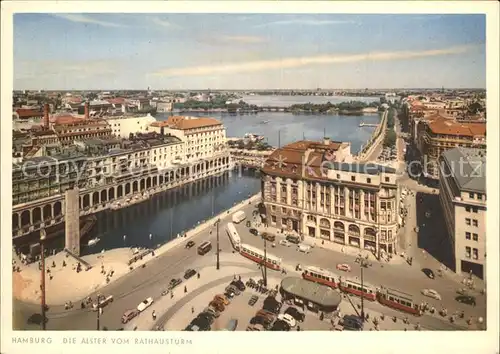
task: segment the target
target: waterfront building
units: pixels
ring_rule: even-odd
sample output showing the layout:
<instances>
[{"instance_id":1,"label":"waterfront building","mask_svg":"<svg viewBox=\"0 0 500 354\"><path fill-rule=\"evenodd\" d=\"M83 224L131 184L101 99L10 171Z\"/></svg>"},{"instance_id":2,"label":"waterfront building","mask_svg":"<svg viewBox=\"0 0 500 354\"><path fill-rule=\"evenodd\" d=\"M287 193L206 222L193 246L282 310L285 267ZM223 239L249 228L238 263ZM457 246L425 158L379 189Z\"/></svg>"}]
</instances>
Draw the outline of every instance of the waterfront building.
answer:
<instances>
[{"instance_id":1,"label":"waterfront building","mask_svg":"<svg viewBox=\"0 0 500 354\"><path fill-rule=\"evenodd\" d=\"M157 122L155 118L149 114L143 116L133 115L129 115L106 117L105 118L112 130L112 134L120 138L129 138L131 134L142 133L146 133L149 131L149 127L152 123Z\"/></svg>"},{"instance_id":2,"label":"waterfront building","mask_svg":"<svg viewBox=\"0 0 500 354\"><path fill-rule=\"evenodd\" d=\"M275 150L266 161L262 172L262 198L265 208L266 222L271 226L301 235L303 239L309 237L375 251L377 255L384 252L395 253L397 248L397 235L399 228L399 190L396 180L396 170L375 164L347 163L350 159L350 147L348 143L336 142L325 138L323 142L299 141Z\"/></svg>"},{"instance_id":3,"label":"waterfront building","mask_svg":"<svg viewBox=\"0 0 500 354\"><path fill-rule=\"evenodd\" d=\"M486 148L486 125L484 122L476 123L463 123L441 117L435 117L437 118L425 120L420 122L417 128L418 139L417 142L417 147L420 152L422 161L424 165L424 176L437 181L439 177L438 164L438 160L443 152L455 147Z\"/></svg>"},{"instance_id":4,"label":"waterfront building","mask_svg":"<svg viewBox=\"0 0 500 354\"><path fill-rule=\"evenodd\" d=\"M166 121L151 123L151 129L159 133L163 130L164 134L170 134L179 138L184 142L185 156L188 161L193 161L210 157L227 151L226 134L225 128L219 120L212 118L203 117L171 116Z\"/></svg>"},{"instance_id":5,"label":"waterfront building","mask_svg":"<svg viewBox=\"0 0 500 354\"><path fill-rule=\"evenodd\" d=\"M484 279L486 275L486 205L487 194L486 189L486 151L482 149L474 149L458 147L445 151L440 158L440 192L439 196L444 216L444 220L446 225L455 257L455 269L457 273L470 272Z\"/></svg>"}]
</instances>

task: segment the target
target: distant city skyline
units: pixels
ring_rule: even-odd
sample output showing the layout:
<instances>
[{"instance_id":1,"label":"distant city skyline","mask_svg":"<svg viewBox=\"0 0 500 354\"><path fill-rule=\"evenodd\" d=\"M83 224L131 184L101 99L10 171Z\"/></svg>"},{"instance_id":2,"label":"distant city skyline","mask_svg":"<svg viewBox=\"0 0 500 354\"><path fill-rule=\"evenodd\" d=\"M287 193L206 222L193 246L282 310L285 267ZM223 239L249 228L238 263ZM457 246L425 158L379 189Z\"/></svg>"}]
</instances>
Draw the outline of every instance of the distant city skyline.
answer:
<instances>
[{"instance_id":1,"label":"distant city skyline","mask_svg":"<svg viewBox=\"0 0 500 354\"><path fill-rule=\"evenodd\" d=\"M15 14L14 19L14 90L52 90L145 89L149 86L154 90L219 89L235 90L256 89L322 89L431 88L486 88L485 32L485 15L452 15L403 14L391 15L354 15L331 14L324 15L302 14L297 15L263 14L58 14Z\"/></svg>"}]
</instances>

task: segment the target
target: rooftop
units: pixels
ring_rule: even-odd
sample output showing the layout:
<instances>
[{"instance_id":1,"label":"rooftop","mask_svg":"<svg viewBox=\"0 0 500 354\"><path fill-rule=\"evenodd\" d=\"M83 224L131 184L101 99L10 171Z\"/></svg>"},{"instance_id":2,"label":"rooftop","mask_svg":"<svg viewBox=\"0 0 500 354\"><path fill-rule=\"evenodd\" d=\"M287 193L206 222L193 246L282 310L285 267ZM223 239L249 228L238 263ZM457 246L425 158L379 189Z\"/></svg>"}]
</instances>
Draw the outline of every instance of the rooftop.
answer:
<instances>
[{"instance_id":1,"label":"rooftop","mask_svg":"<svg viewBox=\"0 0 500 354\"><path fill-rule=\"evenodd\" d=\"M454 179L461 190L482 193L486 193L486 150L482 149L477 149L458 147L446 151L442 153L442 157L447 163L450 169Z\"/></svg>"},{"instance_id":2,"label":"rooftop","mask_svg":"<svg viewBox=\"0 0 500 354\"><path fill-rule=\"evenodd\" d=\"M298 277L287 277L282 280L281 285L282 289L289 293L310 301L325 307L337 307L341 302L341 297L339 293L327 286L305 280Z\"/></svg>"},{"instance_id":3,"label":"rooftop","mask_svg":"<svg viewBox=\"0 0 500 354\"><path fill-rule=\"evenodd\" d=\"M170 116L167 121L169 126L174 129L186 130L200 128L215 126L222 125L220 121L214 118L204 117L199 117L177 116Z\"/></svg>"},{"instance_id":4,"label":"rooftop","mask_svg":"<svg viewBox=\"0 0 500 354\"><path fill-rule=\"evenodd\" d=\"M428 126L431 131L436 134L449 135L456 135L473 137L478 136L486 136L486 123L462 123L447 119L443 118L438 118L436 119L432 119L428 122Z\"/></svg>"}]
</instances>

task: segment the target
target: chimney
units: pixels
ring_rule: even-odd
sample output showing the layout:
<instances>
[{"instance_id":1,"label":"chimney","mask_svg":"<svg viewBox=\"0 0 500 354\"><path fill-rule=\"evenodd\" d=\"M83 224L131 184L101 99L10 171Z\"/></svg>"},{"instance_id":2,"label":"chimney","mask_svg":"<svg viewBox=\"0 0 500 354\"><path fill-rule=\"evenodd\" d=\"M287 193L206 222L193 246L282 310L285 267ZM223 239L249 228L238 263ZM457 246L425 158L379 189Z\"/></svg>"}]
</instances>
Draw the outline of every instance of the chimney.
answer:
<instances>
[{"instance_id":1,"label":"chimney","mask_svg":"<svg viewBox=\"0 0 500 354\"><path fill-rule=\"evenodd\" d=\"M323 142L324 145L330 145L330 141L331 142L329 137L324 137Z\"/></svg>"},{"instance_id":2,"label":"chimney","mask_svg":"<svg viewBox=\"0 0 500 354\"><path fill-rule=\"evenodd\" d=\"M44 106L44 129L49 129L49 104L46 103Z\"/></svg>"},{"instance_id":3,"label":"chimney","mask_svg":"<svg viewBox=\"0 0 500 354\"><path fill-rule=\"evenodd\" d=\"M84 117L85 119L89 119L89 103L87 100L84 105Z\"/></svg>"}]
</instances>

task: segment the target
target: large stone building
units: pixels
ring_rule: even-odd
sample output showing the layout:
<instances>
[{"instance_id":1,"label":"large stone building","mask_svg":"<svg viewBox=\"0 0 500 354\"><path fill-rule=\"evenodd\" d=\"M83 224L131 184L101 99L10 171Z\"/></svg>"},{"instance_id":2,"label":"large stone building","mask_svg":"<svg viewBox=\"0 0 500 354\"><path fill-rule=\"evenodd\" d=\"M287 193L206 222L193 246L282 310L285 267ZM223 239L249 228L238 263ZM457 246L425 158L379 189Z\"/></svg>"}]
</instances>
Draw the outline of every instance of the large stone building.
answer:
<instances>
[{"instance_id":1,"label":"large stone building","mask_svg":"<svg viewBox=\"0 0 500 354\"><path fill-rule=\"evenodd\" d=\"M332 141L326 138L323 142L299 141L278 149L268 158L262 171L262 196L268 225L301 235L303 239L309 237L372 250L378 255L384 252L395 253L397 249L397 236L399 229L399 190L396 180L396 173L394 169L372 164L345 163L350 160L350 144Z\"/></svg>"},{"instance_id":2,"label":"large stone building","mask_svg":"<svg viewBox=\"0 0 500 354\"><path fill-rule=\"evenodd\" d=\"M159 121L151 124L150 129L158 133L170 134L179 138L184 142L185 156L188 161L193 161L203 159L214 155L227 149L226 136L226 132L225 128L219 120L212 118L203 117L171 116L165 121Z\"/></svg>"},{"instance_id":3,"label":"large stone building","mask_svg":"<svg viewBox=\"0 0 500 354\"><path fill-rule=\"evenodd\" d=\"M482 149L472 149L459 147L448 150L441 155L440 162L440 201L444 214L444 218L455 256L455 272L471 272L482 278L486 276L486 207L486 151Z\"/></svg>"},{"instance_id":4,"label":"large stone building","mask_svg":"<svg viewBox=\"0 0 500 354\"><path fill-rule=\"evenodd\" d=\"M424 176L437 181L439 177L438 160L442 153L455 147L486 148L486 123L462 123L440 117L419 122L417 130L418 141L417 146L423 163L424 171Z\"/></svg>"},{"instance_id":5,"label":"large stone building","mask_svg":"<svg viewBox=\"0 0 500 354\"><path fill-rule=\"evenodd\" d=\"M149 127L152 123L157 122L155 118L149 114L144 116L130 115L126 115L115 117L105 117L105 119L111 128L112 130L112 134L120 138L129 138L130 134L142 133L146 133L150 131Z\"/></svg>"}]
</instances>

